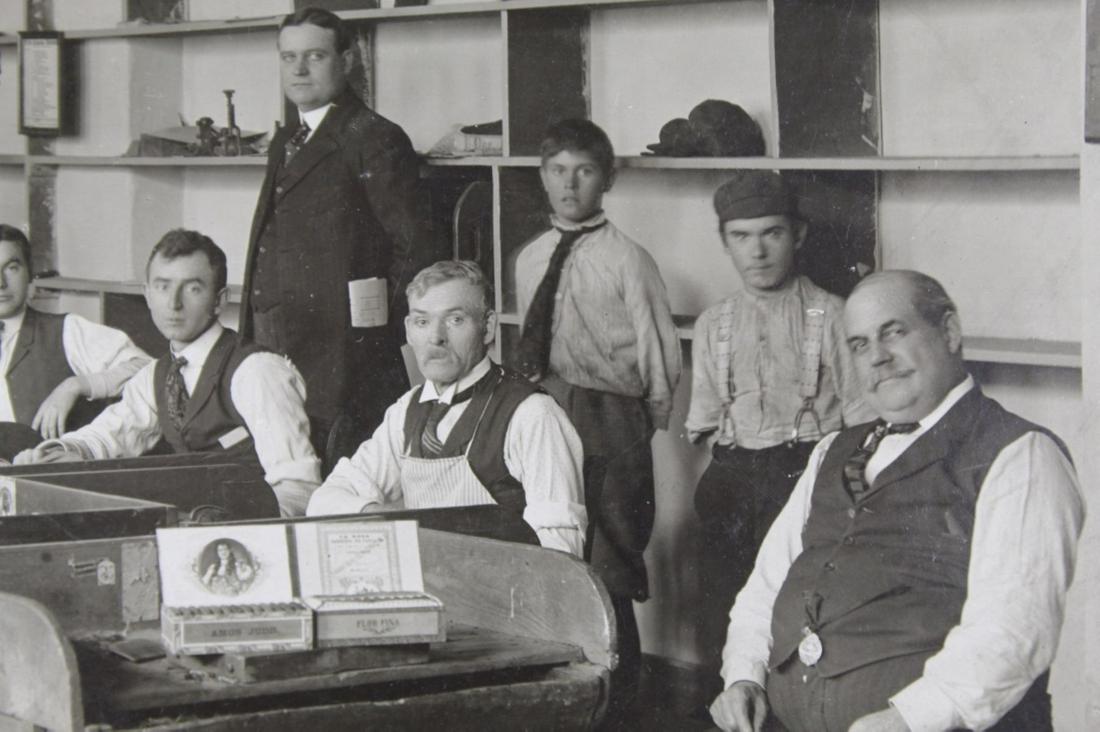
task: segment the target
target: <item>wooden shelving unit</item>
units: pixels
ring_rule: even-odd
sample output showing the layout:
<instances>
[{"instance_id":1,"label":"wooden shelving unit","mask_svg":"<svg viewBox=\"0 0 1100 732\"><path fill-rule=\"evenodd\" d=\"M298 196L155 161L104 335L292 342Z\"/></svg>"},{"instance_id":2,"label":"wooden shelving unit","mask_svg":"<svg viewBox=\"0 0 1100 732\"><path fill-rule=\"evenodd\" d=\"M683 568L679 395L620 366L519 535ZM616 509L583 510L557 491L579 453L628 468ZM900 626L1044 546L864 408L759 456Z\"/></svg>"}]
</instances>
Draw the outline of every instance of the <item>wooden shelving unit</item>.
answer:
<instances>
[{"instance_id":1,"label":"wooden shelving unit","mask_svg":"<svg viewBox=\"0 0 1100 732\"><path fill-rule=\"evenodd\" d=\"M473 29L499 44L499 105L481 119L503 118L504 155L424 159L422 169L441 208L451 205L466 181L483 180L493 184L492 238L494 279L503 329L517 330L511 262L521 246L545 224L537 151L541 130L557 115L590 115L614 133L621 181L609 197L622 196L628 224L636 211L654 218L653 226L639 224L666 277L683 338L690 338L693 315L721 295L732 272L717 247L709 221L709 194L724 172L740 169L783 169L803 192L813 232L803 251L804 268L821 284L844 294L864 267L890 261L890 253L923 235L894 224L909 189L936 189L939 174L958 188L973 180L1018 191L1009 181L1057 179L1074 186L1080 166L1078 156L1057 145L993 145L970 153L938 154L944 140L930 142L928 154L891 154L914 149L887 137L892 106L898 104L899 64L884 43L905 27L896 18L915 6L896 0L839 0L496 0L341 12L345 18L382 36L392 26L416 43L406 21L428 21L466 34ZM265 158L126 157L101 153L119 143L94 137L110 133L101 122L82 143L28 148L28 155L0 155L9 185L22 166L33 237L63 251L65 227L52 203L72 190L85 191L119 221L138 221L115 236L109 228L91 233L104 248L121 238L131 250L129 263L139 262L154 228L190 223L224 199L229 222L214 237L241 250ZM686 52L707 44L712 28L737 41L711 76L725 78L728 97L747 104L766 133L768 156L736 158L671 158L629 154L657 138L659 123L603 119L622 96L627 105L636 74L647 78L658 71L638 34L668 29L671 22L686 38L663 62L671 70L652 81L651 95L672 94L699 74ZM134 106L148 105L141 66L164 62L148 49L170 48L183 70L188 54L230 53L237 40L252 44L252 57L226 59L235 67L254 65L262 88L276 85L274 58L261 57L282 16L259 14L255 17L65 30L91 64L96 50L122 40L133 53L129 93ZM1071 340L973 339L967 344L970 359L1079 369L1081 349ZM39 286L82 291L112 292L102 281L57 278ZM438 72L460 74L466 58L459 52ZM996 10L991 0L964 0L960 7ZM630 209L632 198L646 196L660 202ZM615 66L622 53L637 54L637 64ZM613 37L620 21L628 28L617 42ZM16 43L15 34L0 36L0 44ZM982 190L980 204L998 195ZM378 74L395 73L380 62ZM456 81L454 94L469 93ZM686 256L673 250L695 246ZM119 285L133 295L135 285Z\"/></svg>"}]
</instances>

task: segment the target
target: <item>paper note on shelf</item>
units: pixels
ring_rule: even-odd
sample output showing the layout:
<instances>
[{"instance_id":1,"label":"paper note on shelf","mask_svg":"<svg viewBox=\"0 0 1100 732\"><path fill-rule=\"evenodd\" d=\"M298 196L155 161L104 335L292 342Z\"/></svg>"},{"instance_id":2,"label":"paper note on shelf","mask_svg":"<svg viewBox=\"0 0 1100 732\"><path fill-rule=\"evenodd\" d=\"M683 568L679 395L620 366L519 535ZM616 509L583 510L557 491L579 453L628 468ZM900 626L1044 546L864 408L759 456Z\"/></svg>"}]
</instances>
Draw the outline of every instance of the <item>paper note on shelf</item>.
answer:
<instances>
[{"instance_id":1,"label":"paper note on shelf","mask_svg":"<svg viewBox=\"0 0 1100 732\"><path fill-rule=\"evenodd\" d=\"M348 281L351 323L353 327L378 327L386 324L388 320L387 284L385 279L375 277Z\"/></svg>"}]
</instances>

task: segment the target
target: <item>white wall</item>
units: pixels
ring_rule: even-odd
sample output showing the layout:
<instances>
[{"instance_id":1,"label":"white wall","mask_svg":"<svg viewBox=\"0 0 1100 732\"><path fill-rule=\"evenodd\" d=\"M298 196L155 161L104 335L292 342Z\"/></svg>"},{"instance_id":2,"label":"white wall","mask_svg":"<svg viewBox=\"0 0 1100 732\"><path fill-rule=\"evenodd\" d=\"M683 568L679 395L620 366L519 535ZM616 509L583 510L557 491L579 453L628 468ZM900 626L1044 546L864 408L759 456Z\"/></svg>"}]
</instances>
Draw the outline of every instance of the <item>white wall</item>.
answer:
<instances>
[{"instance_id":1,"label":"white wall","mask_svg":"<svg viewBox=\"0 0 1100 732\"><path fill-rule=\"evenodd\" d=\"M620 155L638 155L658 139L660 128L671 119L687 116L695 105L708 98L722 99L741 105L763 128L768 151L773 155L776 148L773 132L772 99L767 5L762 1L692 4L647 8L596 10L592 13L590 43L591 118L605 129Z\"/></svg>"}]
</instances>

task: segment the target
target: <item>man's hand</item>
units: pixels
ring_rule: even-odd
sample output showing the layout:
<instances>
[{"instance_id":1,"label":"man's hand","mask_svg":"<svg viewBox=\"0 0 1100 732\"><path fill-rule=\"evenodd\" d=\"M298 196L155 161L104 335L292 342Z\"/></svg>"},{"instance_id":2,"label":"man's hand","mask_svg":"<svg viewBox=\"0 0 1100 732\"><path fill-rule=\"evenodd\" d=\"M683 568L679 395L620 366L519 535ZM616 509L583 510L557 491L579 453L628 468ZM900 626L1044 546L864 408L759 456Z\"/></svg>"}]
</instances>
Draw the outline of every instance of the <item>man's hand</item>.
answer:
<instances>
[{"instance_id":1,"label":"man's hand","mask_svg":"<svg viewBox=\"0 0 1100 732\"><path fill-rule=\"evenodd\" d=\"M25 465L43 463L74 462L84 460L83 456L77 451L67 450L64 444L55 441L51 442L47 441L33 448L26 449L17 453L13 461L13 465Z\"/></svg>"},{"instance_id":2,"label":"man's hand","mask_svg":"<svg viewBox=\"0 0 1100 732\"><path fill-rule=\"evenodd\" d=\"M855 721L849 728L849 732L909 732L909 727L900 713L892 707L884 710L863 716Z\"/></svg>"},{"instance_id":3,"label":"man's hand","mask_svg":"<svg viewBox=\"0 0 1100 732\"><path fill-rule=\"evenodd\" d=\"M761 732L768 711L767 698L764 689L753 681L738 681L720 694L710 706L710 712L715 723L726 732Z\"/></svg>"},{"instance_id":4,"label":"man's hand","mask_svg":"<svg viewBox=\"0 0 1100 732\"><path fill-rule=\"evenodd\" d=\"M82 389L79 379L74 376L66 379L59 384L42 403L36 413L32 423L32 428L40 432L45 439L54 439L60 437L65 431L67 417L78 399L82 396Z\"/></svg>"}]
</instances>

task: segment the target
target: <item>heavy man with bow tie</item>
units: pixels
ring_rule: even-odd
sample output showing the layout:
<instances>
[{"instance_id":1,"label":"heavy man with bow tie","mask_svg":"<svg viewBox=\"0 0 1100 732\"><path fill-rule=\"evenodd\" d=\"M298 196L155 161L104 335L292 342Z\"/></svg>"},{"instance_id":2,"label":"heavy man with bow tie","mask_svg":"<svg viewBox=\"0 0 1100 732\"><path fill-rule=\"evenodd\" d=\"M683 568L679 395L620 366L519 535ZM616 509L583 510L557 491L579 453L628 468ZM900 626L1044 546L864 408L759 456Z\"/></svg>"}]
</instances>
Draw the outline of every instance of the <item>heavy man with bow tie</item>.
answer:
<instances>
[{"instance_id":1,"label":"heavy man with bow tie","mask_svg":"<svg viewBox=\"0 0 1100 732\"><path fill-rule=\"evenodd\" d=\"M343 458L313 496L307 509L310 515L372 512L394 507L413 509L486 505L500 505L508 537L582 556L587 519L582 488L582 450L580 438L562 409L550 397L520 375L491 362L487 354L497 328L490 283L474 262L443 260L421 271L408 286L410 313L406 320L407 337L426 382L405 394L387 410L382 424L351 458Z\"/></svg>"},{"instance_id":2,"label":"heavy man with bow tie","mask_svg":"<svg viewBox=\"0 0 1100 732\"><path fill-rule=\"evenodd\" d=\"M882 419L828 435L815 449L791 497L764 540L753 574L732 607L722 669L725 688L710 708L722 730L759 731L777 723L788 730L841 731L985 729L1051 730L1050 703L1046 685L1061 626L1066 591L1072 579L1077 540L1084 517L1082 494L1067 450L1054 434L1011 413L983 394L965 368L957 309L938 282L918 272L893 271L872 275L857 285L844 308L845 335L868 403Z\"/></svg>"}]
</instances>

